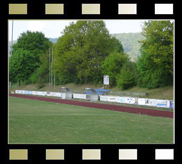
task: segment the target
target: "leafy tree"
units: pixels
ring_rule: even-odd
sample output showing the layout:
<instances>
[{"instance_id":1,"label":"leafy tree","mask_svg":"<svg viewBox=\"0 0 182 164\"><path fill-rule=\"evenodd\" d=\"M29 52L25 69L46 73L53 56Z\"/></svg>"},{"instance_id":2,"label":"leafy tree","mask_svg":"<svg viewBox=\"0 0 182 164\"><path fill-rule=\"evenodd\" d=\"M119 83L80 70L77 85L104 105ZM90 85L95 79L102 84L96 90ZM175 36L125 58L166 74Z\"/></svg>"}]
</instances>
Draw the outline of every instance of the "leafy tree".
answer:
<instances>
[{"instance_id":1,"label":"leafy tree","mask_svg":"<svg viewBox=\"0 0 182 164\"><path fill-rule=\"evenodd\" d=\"M49 74L49 54L47 53L41 56L40 57L40 64L39 66L32 75L31 75L29 79L31 83L38 83L44 85L44 83L47 83L49 78L48 76Z\"/></svg>"},{"instance_id":2,"label":"leafy tree","mask_svg":"<svg viewBox=\"0 0 182 164\"><path fill-rule=\"evenodd\" d=\"M146 39L140 42L142 43L141 50L141 56L137 62L137 68L139 72L138 81L138 85L144 87L151 88L155 88L172 84L173 82L173 22L169 21L149 21L144 23L143 28L142 35L144 35Z\"/></svg>"},{"instance_id":3,"label":"leafy tree","mask_svg":"<svg viewBox=\"0 0 182 164\"><path fill-rule=\"evenodd\" d=\"M120 53L115 51L111 53L110 53L108 57L107 57L102 65L102 69L103 69L102 71L103 75L109 75L110 83L111 85L115 85L116 84L116 80L120 72L120 71L124 64L128 59L128 55L123 52Z\"/></svg>"},{"instance_id":4,"label":"leafy tree","mask_svg":"<svg viewBox=\"0 0 182 164\"><path fill-rule=\"evenodd\" d=\"M47 65L46 65L47 61L43 60L45 58L44 56L47 52L49 47L52 45L50 41L45 37L43 33L39 32L34 32L26 31L28 32L23 32L19 38L18 37L17 43L13 45L13 54L19 53L21 48L21 51L26 50L24 51L29 51L31 54L31 60L34 66L32 67L31 72L26 75L30 77L30 79L29 80L27 76L24 80L25 81L36 82L41 81L37 79L47 79L47 75L45 75L45 71L47 71L48 67ZM19 67L23 67L23 62L22 64L21 62L22 66ZM46 70L45 64L47 67L47 69ZM20 71L19 74L22 74ZM45 61L46 63L44 63ZM42 71L40 71L41 69ZM42 74L40 73L42 72Z\"/></svg>"},{"instance_id":5,"label":"leafy tree","mask_svg":"<svg viewBox=\"0 0 182 164\"><path fill-rule=\"evenodd\" d=\"M17 50L13 51L13 54L9 60L9 78L11 82L19 82L19 85L21 85L20 81L21 82L22 81L28 80L29 77L34 70L36 66L36 64L34 62L34 57L29 51L21 49L15 49Z\"/></svg>"},{"instance_id":6,"label":"leafy tree","mask_svg":"<svg viewBox=\"0 0 182 164\"><path fill-rule=\"evenodd\" d=\"M36 56L40 56L41 54L45 54L47 51L51 43L48 38L46 38L42 32L36 32L26 31L28 32L23 32L19 38L18 37L17 43L13 45L13 50L15 50L21 48L25 50L31 51L32 54Z\"/></svg>"},{"instance_id":7,"label":"leafy tree","mask_svg":"<svg viewBox=\"0 0 182 164\"><path fill-rule=\"evenodd\" d=\"M169 73L173 74L173 22L169 21L147 21L149 22L145 22L143 27L142 34L143 35L144 35L146 39L142 41L141 40L142 46L142 51L146 53L147 54L152 55L151 59L156 63L163 67L164 67L165 71Z\"/></svg>"},{"instance_id":8,"label":"leafy tree","mask_svg":"<svg viewBox=\"0 0 182 164\"><path fill-rule=\"evenodd\" d=\"M56 64L56 71L59 77L60 81L65 83L69 82L84 83L89 82L93 82L97 83L102 80L102 69L101 67L102 63L105 59L113 50L117 49L122 51L122 45L118 43L118 42L115 38L113 39L109 34L108 30L107 30L103 21L77 21L76 23L72 23L64 29L63 34L58 40L55 46Z\"/></svg>"},{"instance_id":9,"label":"leafy tree","mask_svg":"<svg viewBox=\"0 0 182 164\"><path fill-rule=\"evenodd\" d=\"M119 76L117 78L117 84L118 88L122 89L122 90L130 88L136 85L136 76L137 78L136 64L133 62L128 61L127 63L126 61L121 69Z\"/></svg>"}]
</instances>

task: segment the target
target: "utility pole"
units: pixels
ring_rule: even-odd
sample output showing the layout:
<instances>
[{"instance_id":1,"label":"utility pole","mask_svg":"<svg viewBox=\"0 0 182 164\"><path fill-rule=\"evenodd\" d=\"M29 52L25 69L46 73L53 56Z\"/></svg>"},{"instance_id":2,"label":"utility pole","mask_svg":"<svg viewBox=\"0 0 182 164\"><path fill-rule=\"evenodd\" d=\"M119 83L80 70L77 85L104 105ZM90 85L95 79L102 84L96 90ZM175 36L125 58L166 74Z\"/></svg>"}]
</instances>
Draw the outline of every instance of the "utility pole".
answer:
<instances>
[{"instance_id":1,"label":"utility pole","mask_svg":"<svg viewBox=\"0 0 182 164\"><path fill-rule=\"evenodd\" d=\"M55 63L54 65L55 61L54 60L53 64L54 76L54 91L55 89ZM53 47L52 49L52 58L53 56Z\"/></svg>"},{"instance_id":2,"label":"utility pole","mask_svg":"<svg viewBox=\"0 0 182 164\"><path fill-rule=\"evenodd\" d=\"M13 23L14 23L12 19L12 32L11 45L11 54L10 58L12 56L13 46ZM12 83L10 81L10 86L12 89Z\"/></svg>"},{"instance_id":3,"label":"utility pole","mask_svg":"<svg viewBox=\"0 0 182 164\"><path fill-rule=\"evenodd\" d=\"M49 49L49 91L50 89L50 47Z\"/></svg>"},{"instance_id":4,"label":"utility pole","mask_svg":"<svg viewBox=\"0 0 182 164\"><path fill-rule=\"evenodd\" d=\"M12 55L13 47L12 49L13 45L13 23L14 23L12 19L12 32L11 45L11 57Z\"/></svg>"},{"instance_id":5,"label":"utility pole","mask_svg":"<svg viewBox=\"0 0 182 164\"><path fill-rule=\"evenodd\" d=\"M51 90L52 88L52 74L53 66L52 68L53 64L52 65L53 61L53 55L52 55L51 68Z\"/></svg>"}]
</instances>

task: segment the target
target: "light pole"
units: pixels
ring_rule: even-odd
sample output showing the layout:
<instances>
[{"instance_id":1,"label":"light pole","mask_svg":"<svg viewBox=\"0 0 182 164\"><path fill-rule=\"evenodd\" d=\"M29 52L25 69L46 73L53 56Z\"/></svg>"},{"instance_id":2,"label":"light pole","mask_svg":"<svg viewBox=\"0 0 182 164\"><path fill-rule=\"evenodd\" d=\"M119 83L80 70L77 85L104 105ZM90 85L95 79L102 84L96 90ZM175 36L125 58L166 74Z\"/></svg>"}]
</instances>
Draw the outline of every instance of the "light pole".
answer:
<instances>
[{"instance_id":1,"label":"light pole","mask_svg":"<svg viewBox=\"0 0 182 164\"><path fill-rule=\"evenodd\" d=\"M49 91L50 89L50 47L49 49Z\"/></svg>"},{"instance_id":2,"label":"light pole","mask_svg":"<svg viewBox=\"0 0 182 164\"><path fill-rule=\"evenodd\" d=\"M12 19L12 32L11 45L11 54L10 58L12 56L13 46L13 23L14 23ZM12 89L12 83L10 81L10 86Z\"/></svg>"}]
</instances>

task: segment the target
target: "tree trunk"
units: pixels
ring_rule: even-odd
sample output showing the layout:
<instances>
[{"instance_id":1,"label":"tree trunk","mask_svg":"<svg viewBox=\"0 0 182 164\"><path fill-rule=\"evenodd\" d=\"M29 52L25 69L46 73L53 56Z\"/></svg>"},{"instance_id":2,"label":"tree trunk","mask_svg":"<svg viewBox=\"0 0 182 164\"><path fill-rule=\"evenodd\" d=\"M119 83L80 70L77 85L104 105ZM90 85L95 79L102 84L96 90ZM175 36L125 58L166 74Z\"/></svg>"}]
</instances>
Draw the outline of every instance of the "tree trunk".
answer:
<instances>
[{"instance_id":1,"label":"tree trunk","mask_svg":"<svg viewBox=\"0 0 182 164\"><path fill-rule=\"evenodd\" d=\"M21 83L19 79L19 86L21 86Z\"/></svg>"}]
</instances>

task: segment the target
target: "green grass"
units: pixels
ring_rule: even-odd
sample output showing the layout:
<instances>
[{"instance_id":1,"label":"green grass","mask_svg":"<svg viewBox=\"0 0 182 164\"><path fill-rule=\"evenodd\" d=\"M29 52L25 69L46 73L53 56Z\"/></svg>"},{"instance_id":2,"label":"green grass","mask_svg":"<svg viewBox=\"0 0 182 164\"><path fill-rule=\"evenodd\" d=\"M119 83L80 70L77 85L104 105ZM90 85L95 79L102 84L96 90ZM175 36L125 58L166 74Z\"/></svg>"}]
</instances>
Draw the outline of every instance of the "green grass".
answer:
<instances>
[{"instance_id":1,"label":"green grass","mask_svg":"<svg viewBox=\"0 0 182 164\"><path fill-rule=\"evenodd\" d=\"M92 108L75 106L41 101L24 99L9 97L9 144L43 144L50 143L55 144L72 143L86 143L90 144L97 143L115 143L119 144L121 143L126 144L149 143L149 144L158 143L160 144L167 143L173 144L173 119L169 118L156 117L112 111Z\"/></svg>"}]
</instances>

